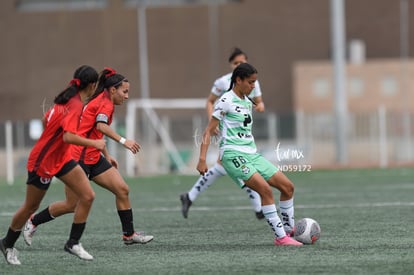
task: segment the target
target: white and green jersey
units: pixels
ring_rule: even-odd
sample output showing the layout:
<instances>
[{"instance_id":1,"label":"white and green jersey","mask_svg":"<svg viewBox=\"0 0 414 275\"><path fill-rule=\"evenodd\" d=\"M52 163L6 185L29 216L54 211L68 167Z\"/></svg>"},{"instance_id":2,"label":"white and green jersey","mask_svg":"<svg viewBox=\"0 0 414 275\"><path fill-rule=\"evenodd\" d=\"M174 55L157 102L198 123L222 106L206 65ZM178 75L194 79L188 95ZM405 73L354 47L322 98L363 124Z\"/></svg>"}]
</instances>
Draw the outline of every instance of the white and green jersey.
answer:
<instances>
[{"instance_id":1,"label":"white and green jersey","mask_svg":"<svg viewBox=\"0 0 414 275\"><path fill-rule=\"evenodd\" d=\"M211 90L211 94L212 93L218 97L220 97L225 93L227 92L230 86L232 73L229 73L225 75L215 80L215 81ZM256 80L255 85L255 87L249 95L249 98L253 99L253 98L261 96L262 94L258 80Z\"/></svg>"},{"instance_id":2,"label":"white and green jersey","mask_svg":"<svg viewBox=\"0 0 414 275\"><path fill-rule=\"evenodd\" d=\"M220 121L219 127L220 131L220 141L219 146L221 159L223 152L227 149L234 150L246 153L253 154L257 151L252 132L252 125L253 121L252 114L252 103L248 98L240 99L233 90L224 94L217 102L212 116Z\"/></svg>"}]
</instances>

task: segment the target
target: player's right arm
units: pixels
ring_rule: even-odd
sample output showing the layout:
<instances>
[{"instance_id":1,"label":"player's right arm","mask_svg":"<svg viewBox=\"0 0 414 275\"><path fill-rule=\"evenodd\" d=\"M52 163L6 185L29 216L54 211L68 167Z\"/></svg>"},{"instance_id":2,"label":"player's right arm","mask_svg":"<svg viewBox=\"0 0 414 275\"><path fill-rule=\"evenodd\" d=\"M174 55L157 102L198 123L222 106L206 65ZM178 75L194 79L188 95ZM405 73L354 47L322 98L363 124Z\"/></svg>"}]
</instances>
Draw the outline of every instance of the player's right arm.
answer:
<instances>
[{"instance_id":1,"label":"player's right arm","mask_svg":"<svg viewBox=\"0 0 414 275\"><path fill-rule=\"evenodd\" d=\"M210 93L209 97L207 99L206 108L208 119L210 120L212 116L214 109L214 105L216 101L218 98L218 96L212 93Z\"/></svg>"},{"instance_id":2,"label":"player's right arm","mask_svg":"<svg viewBox=\"0 0 414 275\"><path fill-rule=\"evenodd\" d=\"M78 135L74 133L66 131L63 135L63 140L64 142L76 145L93 147L101 151L103 151L105 147L106 143L107 142L103 139L99 139L97 140L85 138Z\"/></svg>"},{"instance_id":3,"label":"player's right arm","mask_svg":"<svg viewBox=\"0 0 414 275\"><path fill-rule=\"evenodd\" d=\"M203 137L202 142L200 148L200 153L199 160L197 165L197 169L201 175L204 175L208 170L207 164L206 161L206 157L212 133L214 133L217 128L219 124L219 120L214 117L213 116L210 120L208 125L203 134Z\"/></svg>"},{"instance_id":4,"label":"player's right arm","mask_svg":"<svg viewBox=\"0 0 414 275\"><path fill-rule=\"evenodd\" d=\"M219 126L220 121L224 119L224 117L227 112L228 108L228 104L225 98L221 98L215 106L212 116L203 134L202 143L201 141L199 160L197 165L197 169L201 175L204 175L208 170L206 159L208 148L210 144L211 140L211 136L215 134Z\"/></svg>"},{"instance_id":5,"label":"player's right arm","mask_svg":"<svg viewBox=\"0 0 414 275\"><path fill-rule=\"evenodd\" d=\"M210 91L210 93L207 99L206 108L206 109L209 121L210 120L214 111L214 107L217 100L219 98L226 92L227 86L226 82L224 79L228 76L226 75L215 80L212 87Z\"/></svg>"}]
</instances>

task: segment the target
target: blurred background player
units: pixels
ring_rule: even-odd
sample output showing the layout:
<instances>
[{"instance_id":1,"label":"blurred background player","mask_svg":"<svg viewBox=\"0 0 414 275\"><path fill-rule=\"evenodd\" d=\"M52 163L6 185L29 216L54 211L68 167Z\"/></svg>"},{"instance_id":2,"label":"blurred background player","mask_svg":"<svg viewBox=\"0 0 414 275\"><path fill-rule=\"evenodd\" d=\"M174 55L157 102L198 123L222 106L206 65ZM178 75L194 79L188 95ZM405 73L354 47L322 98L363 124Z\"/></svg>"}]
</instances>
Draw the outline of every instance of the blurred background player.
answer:
<instances>
[{"instance_id":1,"label":"blurred background player","mask_svg":"<svg viewBox=\"0 0 414 275\"><path fill-rule=\"evenodd\" d=\"M78 130L79 135L90 138L94 140L102 140L104 135L120 143L134 154L139 153L140 145L135 141L126 139L118 134L110 127L114 111L115 105L122 105L128 98L130 84L126 78L111 68L105 68L102 72L99 80L97 89L85 106L81 118ZM133 215L129 197L129 188L117 169L118 165L117 161L109 155L107 150L104 150L102 156L101 152L92 147L85 147L77 146L74 150L74 157L79 163L84 170L90 180L113 193L116 198L116 207L122 225L123 235L123 242L128 245L138 243L143 244L151 241L154 237L140 232L134 232ZM52 203L47 208L30 218L27 222L24 231L24 237L27 244L31 245L33 236L40 224L48 222L61 215L71 213L75 210L78 200L78 196L66 187L66 200Z\"/></svg>"},{"instance_id":2,"label":"blurred background player","mask_svg":"<svg viewBox=\"0 0 414 275\"><path fill-rule=\"evenodd\" d=\"M182 213L185 219L188 217L188 212L190 207L197 197L216 181L218 179L227 174L221 163L220 159L218 159L216 164L203 175L199 177L189 192L180 195L180 199L182 204ZM228 91L231 81L232 72L231 72L215 80L207 101L206 108L209 121L210 120L214 109L214 105L218 98ZM261 208L261 203L260 196L253 190L246 186L241 187L246 191L258 219L263 219L264 217ZM240 49L236 47L231 53L228 60L232 71L240 64L247 62L247 55ZM252 99L255 104L255 111L264 112L265 108L262 98L262 94L258 80L257 82L256 80L255 87L248 96Z\"/></svg>"},{"instance_id":3,"label":"blurred background player","mask_svg":"<svg viewBox=\"0 0 414 275\"><path fill-rule=\"evenodd\" d=\"M6 236L0 240L0 249L9 264L20 265L14 245L21 233L22 228L27 220L38 208L51 183L51 179L55 176L62 181L67 189L78 197L78 204L74 216L69 238L65 245L64 250L85 260L92 260L93 256L86 252L79 241L85 228L87 218L95 196L94 192L83 170L72 157L72 144L90 146L99 152L105 148L105 140L87 139L76 135L78 123L83 106L83 101L95 91L98 74L94 68L85 65L77 69L68 87L55 98L54 105L43 117L44 130L41 136L34 146L29 156L27 167L28 173L25 202L15 213Z\"/></svg>"},{"instance_id":4,"label":"blurred background player","mask_svg":"<svg viewBox=\"0 0 414 275\"><path fill-rule=\"evenodd\" d=\"M294 186L292 182L270 162L258 153L252 132L252 103L247 97L254 88L257 77L257 71L251 64L241 63L233 72L229 92L223 95L218 102L208 125L203 134L199 160L197 169L202 176L209 171L206 162L206 158L211 136L219 128L220 134L219 157L225 170L241 189L246 185L260 194L262 205L262 211L275 236L274 244L284 246L301 246L302 244L289 236L294 227L294 213L293 200ZM280 192L280 207L283 224L278 215L271 187L277 188Z\"/></svg>"}]
</instances>

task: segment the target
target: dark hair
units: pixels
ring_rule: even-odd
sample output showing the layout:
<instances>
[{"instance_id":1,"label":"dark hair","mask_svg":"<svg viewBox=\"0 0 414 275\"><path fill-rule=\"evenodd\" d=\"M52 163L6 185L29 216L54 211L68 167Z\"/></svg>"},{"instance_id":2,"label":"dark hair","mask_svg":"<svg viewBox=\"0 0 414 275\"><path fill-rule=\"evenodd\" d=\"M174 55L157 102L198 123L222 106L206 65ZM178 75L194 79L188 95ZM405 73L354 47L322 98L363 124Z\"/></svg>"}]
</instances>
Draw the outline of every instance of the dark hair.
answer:
<instances>
[{"instance_id":1,"label":"dark hair","mask_svg":"<svg viewBox=\"0 0 414 275\"><path fill-rule=\"evenodd\" d=\"M90 83L94 83L98 81L98 74L96 70L90 66L84 65L77 69L74 73L73 78L70 82L68 87L56 96L54 100L54 104L64 104L68 102L71 98L77 94L79 90L85 89Z\"/></svg>"},{"instance_id":2,"label":"dark hair","mask_svg":"<svg viewBox=\"0 0 414 275\"><path fill-rule=\"evenodd\" d=\"M236 47L234 47L228 59L228 61L229 63L233 61L236 57L240 55L244 55L246 58L247 60L247 56L240 48Z\"/></svg>"},{"instance_id":3,"label":"dark hair","mask_svg":"<svg viewBox=\"0 0 414 275\"><path fill-rule=\"evenodd\" d=\"M228 90L229 91L233 88L234 84L236 81L237 77L238 77L242 80L254 74L256 74L258 73L256 69L251 65L247 63L243 63L239 65L238 65L234 70L231 77L231 81L230 86Z\"/></svg>"},{"instance_id":4,"label":"dark hair","mask_svg":"<svg viewBox=\"0 0 414 275\"><path fill-rule=\"evenodd\" d=\"M100 94L106 89L113 87L117 88L122 85L123 82L128 82L128 79L122 75L117 73L114 69L106 67L100 74L100 75L98 83L97 88L94 93L90 98L89 101L90 101L96 97Z\"/></svg>"}]
</instances>

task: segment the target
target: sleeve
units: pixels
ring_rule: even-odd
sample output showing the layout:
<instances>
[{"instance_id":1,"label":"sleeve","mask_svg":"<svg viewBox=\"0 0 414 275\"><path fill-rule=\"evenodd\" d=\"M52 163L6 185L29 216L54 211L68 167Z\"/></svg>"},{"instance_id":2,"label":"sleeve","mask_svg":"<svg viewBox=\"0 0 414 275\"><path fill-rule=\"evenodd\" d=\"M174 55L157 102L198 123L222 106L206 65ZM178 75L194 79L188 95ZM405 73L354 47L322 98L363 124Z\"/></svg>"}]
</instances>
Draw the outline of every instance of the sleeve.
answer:
<instances>
[{"instance_id":1,"label":"sleeve","mask_svg":"<svg viewBox=\"0 0 414 275\"><path fill-rule=\"evenodd\" d=\"M213 117L221 121L223 119L227 112L228 108L228 101L226 97L224 96L222 96L217 102L217 103L213 112L212 117Z\"/></svg>"},{"instance_id":2,"label":"sleeve","mask_svg":"<svg viewBox=\"0 0 414 275\"><path fill-rule=\"evenodd\" d=\"M222 96L225 91L225 89L223 83L222 78L217 78L219 79L216 79L212 87L211 92L213 94L217 96L218 97Z\"/></svg>"},{"instance_id":3,"label":"sleeve","mask_svg":"<svg viewBox=\"0 0 414 275\"><path fill-rule=\"evenodd\" d=\"M103 123L110 124L110 118L114 110L114 106L112 102L110 100L106 99L102 101L97 110L95 119L95 123L101 122Z\"/></svg>"}]
</instances>

